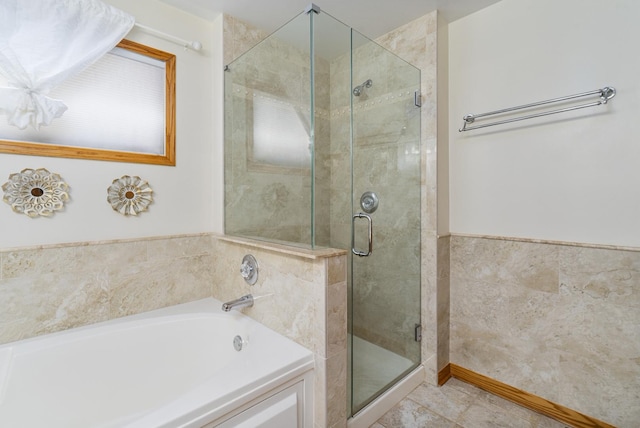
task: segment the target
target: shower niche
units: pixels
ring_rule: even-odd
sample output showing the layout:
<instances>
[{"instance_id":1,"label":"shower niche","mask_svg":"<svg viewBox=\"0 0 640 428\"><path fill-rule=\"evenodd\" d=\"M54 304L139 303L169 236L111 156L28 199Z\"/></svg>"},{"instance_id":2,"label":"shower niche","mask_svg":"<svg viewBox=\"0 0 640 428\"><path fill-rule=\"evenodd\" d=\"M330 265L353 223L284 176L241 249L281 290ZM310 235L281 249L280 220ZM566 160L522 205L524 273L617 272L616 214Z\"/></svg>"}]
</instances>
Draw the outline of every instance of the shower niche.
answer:
<instances>
[{"instance_id":1,"label":"shower niche","mask_svg":"<svg viewBox=\"0 0 640 428\"><path fill-rule=\"evenodd\" d=\"M349 261L349 403L350 415L355 414L420 364L420 344L416 340L416 325L420 323L420 265L421 183L419 70L312 4L308 9L226 66L225 77L225 234L308 248L336 248L348 251ZM362 195L370 195L361 204Z\"/></svg>"}]
</instances>

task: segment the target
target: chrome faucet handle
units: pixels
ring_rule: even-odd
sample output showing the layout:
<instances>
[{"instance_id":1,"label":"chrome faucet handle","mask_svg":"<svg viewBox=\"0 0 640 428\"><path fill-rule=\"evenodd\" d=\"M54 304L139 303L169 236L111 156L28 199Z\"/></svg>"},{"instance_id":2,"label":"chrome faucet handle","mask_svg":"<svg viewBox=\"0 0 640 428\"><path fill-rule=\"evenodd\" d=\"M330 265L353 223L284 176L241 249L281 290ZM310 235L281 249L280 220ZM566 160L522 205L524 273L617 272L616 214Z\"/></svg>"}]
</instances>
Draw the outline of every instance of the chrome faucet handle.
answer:
<instances>
[{"instance_id":1,"label":"chrome faucet handle","mask_svg":"<svg viewBox=\"0 0 640 428\"><path fill-rule=\"evenodd\" d=\"M254 269L251 265L251 264L247 262L243 262L240 269L241 276L245 279L248 279L252 274Z\"/></svg>"},{"instance_id":2,"label":"chrome faucet handle","mask_svg":"<svg viewBox=\"0 0 640 428\"><path fill-rule=\"evenodd\" d=\"M240 271L241 275L248 284L252 285L256 283L258 278L258 265L256 259L251 255L245 255L243 259L241 264Z\"/></svg>"}]
</instances>

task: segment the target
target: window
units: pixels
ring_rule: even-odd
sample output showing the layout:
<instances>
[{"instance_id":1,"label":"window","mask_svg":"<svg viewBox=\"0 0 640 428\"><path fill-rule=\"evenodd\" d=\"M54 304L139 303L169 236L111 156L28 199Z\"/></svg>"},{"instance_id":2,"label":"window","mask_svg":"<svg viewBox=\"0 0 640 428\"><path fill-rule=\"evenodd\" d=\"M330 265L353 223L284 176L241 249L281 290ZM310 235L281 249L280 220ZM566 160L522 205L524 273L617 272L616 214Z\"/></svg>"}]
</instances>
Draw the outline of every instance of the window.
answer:
<instances>
[{"instance_id":1,"label":"window","mask_svg":"<svg viewBox=\"0 0 640 428\"><path fill-rule=\"evenodd\" d=\"M276 99L259 91L254 91L253 104L253 139L250 148L250 159L254 164L290 168L307 168L310 164L311 159L310 150L310 129L309 121L300 110L289 102Z\"/></svg>"},{"instance_id":2,"label":"window","mask_svg":"<svg viewBox=\"0 0 640 428\"><path fill-rule=\"evenodd\" d=\"M64 115L38 130L30 128L21 130L8 124L4 117L0 115L0 152L6 153L169 165L175 165L175 55L157 50L128 40L123 40L111 51L90 67L53 90L49 96L62 100L68 107Z\"/></svg>"}]
</instances>

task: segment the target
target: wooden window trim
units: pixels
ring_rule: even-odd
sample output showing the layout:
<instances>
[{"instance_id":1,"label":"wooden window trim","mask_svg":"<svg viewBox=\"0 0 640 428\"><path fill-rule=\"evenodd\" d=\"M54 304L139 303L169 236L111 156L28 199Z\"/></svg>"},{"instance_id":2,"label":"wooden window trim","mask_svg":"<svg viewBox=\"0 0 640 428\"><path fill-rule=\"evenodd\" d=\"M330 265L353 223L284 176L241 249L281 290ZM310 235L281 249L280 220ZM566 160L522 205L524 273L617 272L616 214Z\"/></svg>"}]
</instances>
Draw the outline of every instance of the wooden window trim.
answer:
<instances>
[{"instance_id":1,"label":"wooden window trim","mask_svg":"<svg viewBox=\"0 0 640 428\"><path fill-rule=\"evenodd\" d=\"M175 93L176 81L176 58L174 54L165 52L131 41L124 39L116 46L124 49L165 62L165 115L165 146L164 155L152 154L80 147L20 141L10 141L0 140L0 153L70 158L151 164L176 166L175 148L176 130L175 126L176 106L176 97Z\"/></svg>"}]
</instances>

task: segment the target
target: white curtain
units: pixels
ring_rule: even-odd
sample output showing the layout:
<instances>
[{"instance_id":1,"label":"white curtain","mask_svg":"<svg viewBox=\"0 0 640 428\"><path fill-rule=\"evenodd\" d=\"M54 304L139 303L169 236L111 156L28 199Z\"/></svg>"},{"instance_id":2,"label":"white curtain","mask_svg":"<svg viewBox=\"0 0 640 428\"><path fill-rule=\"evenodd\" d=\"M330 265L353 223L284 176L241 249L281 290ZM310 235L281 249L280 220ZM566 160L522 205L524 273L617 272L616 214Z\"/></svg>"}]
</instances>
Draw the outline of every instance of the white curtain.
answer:
<instances>
[{"instance_id":1,"label":"white curtain","mask_svg":"<svg viewBox=\"0 0 640 428\"><path fill-rule=\"evenodd\" d=\"M47 97L48 92L66 79L78 73L109 51L130 31L135 21L133 17L98 0L0 0L0 71L9 83L9 87L0 87L0 113L6 114L9 123L23 130L30 125L37 129L42 125L47 125L66 111L67 107L62 101Z\"/></svg>"}]
</instances>

